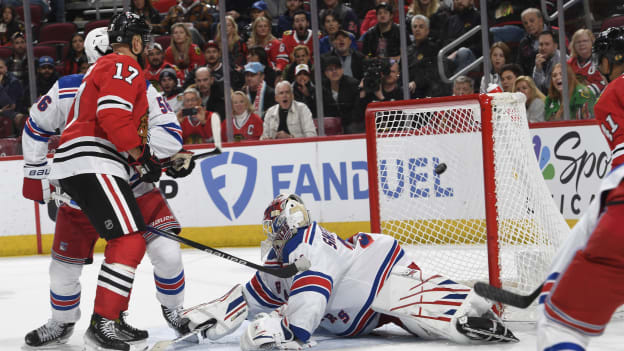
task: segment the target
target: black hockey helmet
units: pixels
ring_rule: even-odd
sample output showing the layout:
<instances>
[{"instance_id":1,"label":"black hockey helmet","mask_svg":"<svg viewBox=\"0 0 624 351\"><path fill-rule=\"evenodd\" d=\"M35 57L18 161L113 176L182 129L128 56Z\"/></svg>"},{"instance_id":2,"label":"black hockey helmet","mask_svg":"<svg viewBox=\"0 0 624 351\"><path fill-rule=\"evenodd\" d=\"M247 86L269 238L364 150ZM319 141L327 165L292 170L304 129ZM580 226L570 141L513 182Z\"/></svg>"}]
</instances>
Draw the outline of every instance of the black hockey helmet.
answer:
<instances>
[{"instance_id":1,"label":"black hockey helmet","mask_svg":"<svg viewBox=\"0 0 624 351\"><path fill-rule=\"evenodd\" d=\"M143 18L136 14L131 12L123 12L116 15L112 18L108 27L109 44L122 43L130 45L134 35L140 35L145 45L150 41L150 37L151 27Z\"/></svg>"},{"instance_id":2,"label":"black hockey helmet","mask_svg":"<svg viewBox=\"0 0 624 351\"><path fill-rule=\"evenodd\" d=\"M624 63L624 27L610 27L598 35L593 45L593 59L598 66L603 57L606 57L611 65Z\"/></svg>"}]
</instances>

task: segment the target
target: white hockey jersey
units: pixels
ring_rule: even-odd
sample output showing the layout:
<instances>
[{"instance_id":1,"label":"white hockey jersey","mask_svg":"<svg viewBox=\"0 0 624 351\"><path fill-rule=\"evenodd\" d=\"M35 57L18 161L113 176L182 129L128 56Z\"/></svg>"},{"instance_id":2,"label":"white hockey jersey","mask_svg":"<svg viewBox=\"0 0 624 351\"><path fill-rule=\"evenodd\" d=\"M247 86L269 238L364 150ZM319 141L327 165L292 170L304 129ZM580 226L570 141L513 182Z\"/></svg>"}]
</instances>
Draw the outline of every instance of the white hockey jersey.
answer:
<instances>
[{"instance_id":1,"label":"white hockey jersey","mask_svg":"<svg viewBox=\"0 0 624 351\"><path fill-rule=\"evenodd\" d=\"M30 114L26 122L22 139L23 156L25 163L31 165L42 166L47 163L48 143L51 136L62 133L64 129L74 98L83 78L83 74L76 74L61 77L46 94L41 97L30 109ZM182 130L172 109L152 85L147 82L147 97L149 105L148 132L148 142L156 157L161 158L171 157L182 148ZM154 184L140 182L136 173L132 170L130 177L130 183L136 197L144 194L154 188Z\"/></svg>"},{"instance_id":2,"label":"white hockey jersey","mask_svg":"<svg viewBox=\"0 0 624 351\"><path fill-rule=\"evenodd\" d=\"M283 262L278 262L275 251L271 250L264 263L265 266L277 267L291 263L303 255L311 261L311 268L290 278L279 278L265 273L259 272L247 283L243 291L249 307L250 317L260 312L266 312L277 308L286 303L284 314L291 329L300 340L307 341L311 335L319 326L338 336L354 336L368 333L378 326L380 314L371 310L371 305L395 265L403 259L400 265L408 266L409 260L397 241L392 237L380 234L359 233L345 241L314 222L309 227L300 229L298 233L288 241L283 250Z\"/></svg>"}]
</instances>

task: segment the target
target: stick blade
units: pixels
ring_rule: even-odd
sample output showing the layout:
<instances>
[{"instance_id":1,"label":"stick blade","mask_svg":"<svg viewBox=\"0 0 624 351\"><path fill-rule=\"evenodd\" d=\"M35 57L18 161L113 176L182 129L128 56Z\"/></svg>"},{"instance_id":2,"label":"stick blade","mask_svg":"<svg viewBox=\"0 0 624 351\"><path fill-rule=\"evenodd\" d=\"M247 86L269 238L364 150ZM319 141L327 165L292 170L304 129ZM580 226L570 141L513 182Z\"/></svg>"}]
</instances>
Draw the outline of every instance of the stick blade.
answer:
<instances>
[{"instance_id":1,"label":"stick blade","mask_svg":"<svg viewBox=\"0 0 624 351\"><path fill-rule=\"evenodd\" d=\"M511 306L521 308L527 308L533 301L541 291L542 286L538 287L531 295L520 295L491 285L483 282L477 282L474 286L474 290L479 296Z\"/></svg>"}]
</instances>

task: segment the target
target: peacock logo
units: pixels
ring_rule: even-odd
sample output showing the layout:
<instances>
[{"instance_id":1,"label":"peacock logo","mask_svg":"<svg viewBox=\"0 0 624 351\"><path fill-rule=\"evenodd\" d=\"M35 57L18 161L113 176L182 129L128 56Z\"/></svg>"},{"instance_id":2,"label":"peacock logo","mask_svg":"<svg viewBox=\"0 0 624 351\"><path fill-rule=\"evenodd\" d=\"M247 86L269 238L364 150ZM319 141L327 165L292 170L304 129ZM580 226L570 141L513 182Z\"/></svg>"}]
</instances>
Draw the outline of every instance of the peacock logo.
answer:
<instances>
[{"instance_id":1,"label":"peacock logo","mask_svg":"<svg viewBox=\"0 0 624 351\"><path fill-rule=\"evenodd\" d=\"M555 169L552 163L550 163L551 152L549 147L545 145L542 146L542 142L540 137L536 135L533 138L533 146L536 157L541 171L544 179L547 180L553 179L555 175Z\"/></svg>"}]
</instances>

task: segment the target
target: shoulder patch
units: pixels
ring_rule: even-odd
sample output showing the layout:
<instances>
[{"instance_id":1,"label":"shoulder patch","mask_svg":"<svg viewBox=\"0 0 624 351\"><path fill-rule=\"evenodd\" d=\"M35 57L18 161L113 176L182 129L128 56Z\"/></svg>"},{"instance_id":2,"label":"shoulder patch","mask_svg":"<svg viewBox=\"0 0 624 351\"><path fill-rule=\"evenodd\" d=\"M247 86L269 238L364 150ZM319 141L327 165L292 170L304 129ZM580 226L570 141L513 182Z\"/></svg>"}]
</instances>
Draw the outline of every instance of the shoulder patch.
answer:
<instances>
[{"instance_id":1,"label":"shoulder patch","mask_svg":"<svg viewBox=\"0 0 624 351\"><path fill-rule=\"evenodd\" d=\"M195 46L194 50L195 48L195 53L199 55L200 53L201 55L201 52L198 46Z\"/></svg>"},{"instance_id":2,"label":"shoulder patch","mask_svg":"<svg viewBox=\"0 0 624 351\"><path fill-rule=\"evenodd\" d=\"M287 30L283 32L283 35L290 35L292 34L292 30Z\"/></svg>"}]
</instances>

